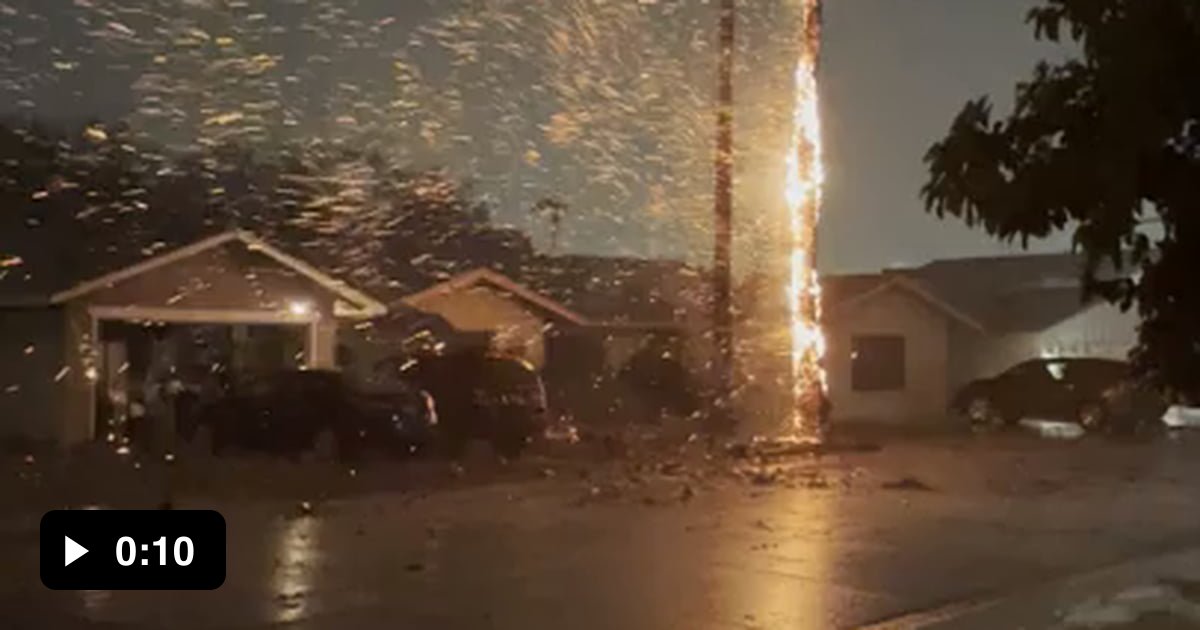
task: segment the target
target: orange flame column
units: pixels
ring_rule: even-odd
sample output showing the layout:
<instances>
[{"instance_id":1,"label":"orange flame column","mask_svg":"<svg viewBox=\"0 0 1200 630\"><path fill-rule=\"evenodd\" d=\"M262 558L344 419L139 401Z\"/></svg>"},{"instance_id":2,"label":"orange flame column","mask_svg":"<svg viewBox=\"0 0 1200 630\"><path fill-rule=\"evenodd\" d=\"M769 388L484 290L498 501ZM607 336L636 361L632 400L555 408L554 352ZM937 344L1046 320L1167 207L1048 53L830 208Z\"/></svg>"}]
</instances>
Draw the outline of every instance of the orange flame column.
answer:
<instances>
[{"instance_id":1,"label":"orange flame column","mask_svg":"<svg viewBox=\"0 0 1200 630\"><path fill-rule=\"evenodd\" d=\"M796 97L792 132L787 161L786 198L791 220L788 299L792 346L791 359L793 411L790 428L799 438L820 438L820 424L827 388L826 376L822 365L826 347L825 337L820 326L820 284L816 266L816 234L820 215L824 177L817 69L820 55L821 33L821 0L799 0L802 4L803 42L795 73Z\"/></svg>"}]
</instances>

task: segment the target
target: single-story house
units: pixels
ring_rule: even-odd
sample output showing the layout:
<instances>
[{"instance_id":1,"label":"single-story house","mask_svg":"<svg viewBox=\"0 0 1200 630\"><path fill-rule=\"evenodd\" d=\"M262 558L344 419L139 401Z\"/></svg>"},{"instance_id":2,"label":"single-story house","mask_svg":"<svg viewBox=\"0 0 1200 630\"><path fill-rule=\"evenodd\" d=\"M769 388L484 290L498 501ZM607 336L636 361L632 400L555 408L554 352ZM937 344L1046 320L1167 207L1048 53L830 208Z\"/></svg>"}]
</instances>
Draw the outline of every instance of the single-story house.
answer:
<instances>
[{"instance_id":1,"label":"single-story house","mask_svg":"<svg viewBox=\"0 0 1200 630\"><path fill-rule=\"evenodd\" d=\"M690 364L704 364L709 343L705 337L709 320L706 281L700 273L682 262L594 256L538 256L507 273L495 268L475 268L414 287L388 300L389 316L362 328L371 344L391 349L406 339L424 332L447 338L462 335L493 337L493 342L522 356L538 367L558 369L581 352L580 337L603 340L603 369L617 370L650 338L675 337L685 344ZM356 346L355 354L365 350Z\"/></svg>"},{"instance_id":2,"label":"single-story house","mask_svg":"<svg viewBox=\"0 0 1200 630\"><path fill-rule=\"evenodd\" d=\"M671 339L682 360L700 380L708 377L705 371L712 359L710 287L707 276L703 271L681 261L578 255L542 257L524 271L527 284L587 318L590 322L588 334L604 340L605 369L616 371L649 342Z\"/></svg>"},{"instance_id":3,"label":"single-story house","mask_svg":"<svg viewBox=\"0 0 1200 630\"><path fill-rule=\"evenodd\" d=\"M407 340L423 332L462 343L489 343L520 356L542 369L552 390L588 387L615 373L641 349L670 347L688 366L703 366L708 349L704 278L681 263L598 257L538 257L520 270L520 281L492 269L479 268L436 280L370 287L370 295L248 231L232 230L174 248L163 244L141 251L109 246L107 256L47 254L34 263L0 270L0 439L14 436L67 445L108 438L144 396L145 384L164 370L184 371L188 382L211 381L290 368L361 370L404 351Z\"/></svg>"},{"instance_id":4,"label":"single-story house","mask_svg":"<svg viewBox=\"0 0 1200 630\"><path fill-rule=\"evenodd\" d=\"M615 379L637 354L647 352L675 358L692 372L694 386L703 387L711 344L708 335L707 287L702 275L682 262L594 256L535 256L505 273L495 268L480 268L459 273L390 301L388 316L362 326L358 334L345 337L359 370L387 357L405 353L410 341L417 348L431 340L448 345L487 343L528 360L542 371L553 405L579 419L611 420L614 399L626 396Z\"/></svg>"},{"instance_id":5,"label":"single-story house","mask_svg":"<svg viewBox=\"0 0 1200 630\"><path fill-rule=\"evenodd\" d=\"M947 405L956 390L971 379L994 375L1024 360L1041 357L1082 356L1124 359L1136 342L1137 317L1103 301L1085 300L1081 280L1082 259L1073 254L942 260L918 268L889 270L876 274L826 277L823 282L828 348L826 365L835 421L931 422L946 418Z\"/></svg>"},{"instance_id":6,"label":"single-story house","mask_svg":"<svg viewBox=\"0 0 1200 630\"><path fill-rule=\"evenodd\" d=\"M229 231L111 270L94 269L86 278L60 272L69 266L37 268L26 273L44 274L35 282L18 272L3 278L0 309L0 437L22 436L29 439L69 445L105 437L115 416L139 394L143 384L159 363L171 370L193 368L200 374L220 374L291 367L328 368L335 366L339 323L377 318L388 312L382 303L244 231Z\"/></svg>"},{"instance_id":7,"label":"single-story house","mask_svg":"<svg viewBox=\"0 0 1200 630\"><path fill-rule=\"evenodd\" d=\"M708 310L698 303L704 293L696 286L704 280L682 263L588 256L545 257L532 260L520 270L520 281L491 268L479 268L461 273L389 302L389 315L360 327L360 333L345 338L359 368L404 351L406 344L431 338L445 344L485 342L520 357L542 370L553 390L557 381L574 389L618 372L636 353L652 342L672 346L688 366L703 365L709 342L703 335L707 328Z\"/></svg>"},{"instance_id":8,"label":"single-story house","mask_svg":"<svg viewBox=\"0 0 1200 630\"><path fill-rule=\"evenodd\" d=\"M423 335L444 344L486 344L509 355L522 358L538 369L545 369L549 360L551 340L567 331L591 326L590 320L562 304L492 269L480 268L459 274L422 290L396 299L389 306L389 314L360 327L361 334L345 336L344 342L355 356L355 369L369 369L377 361L409 351L408 343Z\"/></svg>"}]
</instances>

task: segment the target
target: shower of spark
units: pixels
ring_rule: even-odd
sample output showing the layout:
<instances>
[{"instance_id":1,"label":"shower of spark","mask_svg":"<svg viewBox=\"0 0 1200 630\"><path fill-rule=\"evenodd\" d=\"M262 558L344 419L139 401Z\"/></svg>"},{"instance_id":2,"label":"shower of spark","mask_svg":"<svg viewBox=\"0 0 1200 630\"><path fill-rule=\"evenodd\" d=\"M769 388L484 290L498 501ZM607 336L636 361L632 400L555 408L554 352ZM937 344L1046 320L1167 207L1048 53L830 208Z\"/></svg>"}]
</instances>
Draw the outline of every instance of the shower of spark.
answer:
<instances>
[{"instance_id":1,"label":"shower of spark","mask_svg":"<svg viewBox=\"0 0 1200 630\"><path fill-rule=\"evenodd\" d=\"M817 72L821 39L821 0L799 0L802 4L803 43L795 75L796 97L792 135L787 158L787 177L786 196L791 219L788 299L792 344L791 355L793 408L791 431L802 438L819 438L821 429L819 425L827 383L822 363L826 342L820 323L820 286L816 266L816 234L820 211L824 178Z\"/></svg>"}]
</instances>

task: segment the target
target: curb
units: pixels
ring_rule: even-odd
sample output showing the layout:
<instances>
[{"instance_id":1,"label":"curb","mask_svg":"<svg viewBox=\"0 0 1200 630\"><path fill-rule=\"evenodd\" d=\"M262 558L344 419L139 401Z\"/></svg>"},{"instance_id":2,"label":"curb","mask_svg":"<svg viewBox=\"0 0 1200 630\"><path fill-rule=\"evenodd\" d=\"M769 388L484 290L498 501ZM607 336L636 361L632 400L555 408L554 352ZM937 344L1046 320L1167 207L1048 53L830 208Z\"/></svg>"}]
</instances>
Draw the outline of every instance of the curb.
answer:
<instances>
[{"instance_id":1,"label":"curb","mask_svg":"<svg viewBox=\"0 0 1200 630\"><path fill-rule=\"evenodd\" d=\"M1063 627L1065 612L1097 599L1118 594L1129 589L1160 584L1165 580L1187 577L1200 581L1200 549L1194 537L1186 546L1134 559L1128 559L1082 572L1018 588L1006 593L979 596L861 626L857 630L911 630L921 628L988 630L1033 629Z\"/></svg>"}]
</instances>

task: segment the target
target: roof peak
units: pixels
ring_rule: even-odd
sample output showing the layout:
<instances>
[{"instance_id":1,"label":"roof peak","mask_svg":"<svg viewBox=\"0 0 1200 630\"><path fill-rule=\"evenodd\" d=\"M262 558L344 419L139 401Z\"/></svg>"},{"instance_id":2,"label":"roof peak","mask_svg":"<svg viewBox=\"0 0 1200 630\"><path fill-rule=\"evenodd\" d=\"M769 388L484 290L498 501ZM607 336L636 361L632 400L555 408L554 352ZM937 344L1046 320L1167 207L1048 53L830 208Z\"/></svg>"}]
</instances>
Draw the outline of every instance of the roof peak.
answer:
<instances>
[{"instance_id":1,"label":"roof peak","mask_svg":"<svg viewBox=\"0 0 1200 630\"><path fill-rule=\"evenodd\" d=\"M138 262L76 284L51 296L50 304L62 304L76 299L91 292L105 288L158 268L237 241L251 251L263 254L277 263L291 269L356 306L344 316L367 318L375 317L386 313L386 308L382 303L303 261L275 247L248 230L232 229L196 240L189 244L161 253Z\"/></svg>"},{"instance_id":2,"label":"roof peak","mask_svg":"<svg viewBox=\"0 0 1200 630\"><path fill-rule=\"evenodd\" d=\"M1024 253L1004 255L980 256L971 256L935 259L917 267L899 268L917 270L937 265L974 263L989 262L1023 262L1053 260L1082 260L1084 256L1080 253L1069 251L1062 252Z\"/></svg>"}]
</instances>

